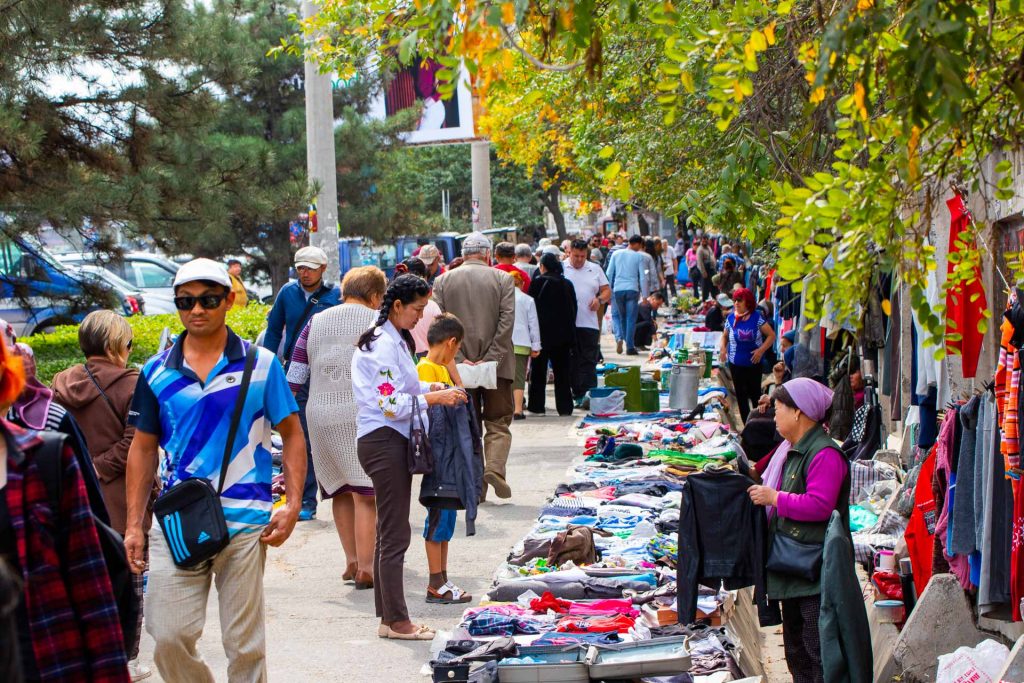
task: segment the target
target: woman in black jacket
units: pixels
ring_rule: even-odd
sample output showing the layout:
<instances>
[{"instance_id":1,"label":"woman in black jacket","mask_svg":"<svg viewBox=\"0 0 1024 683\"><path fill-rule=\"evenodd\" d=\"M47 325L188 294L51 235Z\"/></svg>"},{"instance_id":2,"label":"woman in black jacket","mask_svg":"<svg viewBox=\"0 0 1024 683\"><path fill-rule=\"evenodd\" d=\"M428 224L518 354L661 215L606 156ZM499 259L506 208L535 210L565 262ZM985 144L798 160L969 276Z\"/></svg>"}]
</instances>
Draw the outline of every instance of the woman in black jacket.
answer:
<instances>
[{"instance_id":1,"label":"woman in black jacket","mask_svg":"<svg viewBox=\"0 0 1024 683\"><path fill-rule=\"evenodd\" d=\"M577 302L573 284L564 277L562 264L556 255L547 252L541 257L539 269L540 275L531 281L529 293L536 301L542 348L538 357L532 359L527 409L533 413L544 414L548 362L550 361L554 374L556 409L561 416L571 415L574 407L571 388L572 376L572 353L576 343L575 326L577 311Z\"/></svg>"}]
</instances>

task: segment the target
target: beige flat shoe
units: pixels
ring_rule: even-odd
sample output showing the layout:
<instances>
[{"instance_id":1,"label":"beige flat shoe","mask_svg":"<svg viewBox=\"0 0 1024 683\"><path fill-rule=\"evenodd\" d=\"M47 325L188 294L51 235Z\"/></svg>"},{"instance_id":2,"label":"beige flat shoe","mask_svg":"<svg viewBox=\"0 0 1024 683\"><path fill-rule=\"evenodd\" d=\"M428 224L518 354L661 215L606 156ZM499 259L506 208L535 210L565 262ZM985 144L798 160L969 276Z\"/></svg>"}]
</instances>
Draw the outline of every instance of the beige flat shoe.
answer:
<instances>
[{"instance_id":1,"label":"beige flat shoe","mask_svg":"<svg viewBox=\"0 0 1024 683\"><path fill-rule=\"evenodd\" d=\"M385 632L384 638L389 639L415 641L429 641L434 639L435 631L424 625L419 625L414 632L406 634L393 631L389 626L381 625L379 632Z\"/></svg>"}]
</instances>

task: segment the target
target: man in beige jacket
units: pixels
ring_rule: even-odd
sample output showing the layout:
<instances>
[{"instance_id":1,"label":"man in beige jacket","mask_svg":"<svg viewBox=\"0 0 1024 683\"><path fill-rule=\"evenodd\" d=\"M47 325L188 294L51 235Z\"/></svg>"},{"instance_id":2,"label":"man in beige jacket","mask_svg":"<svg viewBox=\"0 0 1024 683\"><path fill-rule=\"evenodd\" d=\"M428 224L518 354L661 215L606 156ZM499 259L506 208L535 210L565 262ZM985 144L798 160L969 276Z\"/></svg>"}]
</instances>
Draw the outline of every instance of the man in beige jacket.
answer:
<instances>
[{"instance_id":1,"label":"man in beige jacket","mask_svg":"<svg viewBox=\"0 0 1024 683\"><path fill-rule=\"evenodd\" d=\"M471 364L489 361L497 362L497 389L469 389L477 415L484 427L485 483L492 487L499 498L511 498L511 490L506 481L506 464L511 444L510 425L514 414L513 391L515 364L512 340L515 315L514 281L507 273L490 267L492 243L484 234L477 232L470 235L463 241L462 252L464 264L437 277L433 286L433 298L443 311L456 315L466 329L457 362Z\"/></svg>"}]
</instances>

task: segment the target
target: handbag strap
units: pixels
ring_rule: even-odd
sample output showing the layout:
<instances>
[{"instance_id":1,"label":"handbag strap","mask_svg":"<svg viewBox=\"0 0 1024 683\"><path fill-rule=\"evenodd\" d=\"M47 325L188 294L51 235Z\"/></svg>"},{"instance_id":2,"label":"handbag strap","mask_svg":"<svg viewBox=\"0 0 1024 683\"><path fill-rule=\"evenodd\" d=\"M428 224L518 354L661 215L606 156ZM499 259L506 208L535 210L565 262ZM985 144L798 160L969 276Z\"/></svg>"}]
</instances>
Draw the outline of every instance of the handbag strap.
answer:
<instances>
[{"instance_id":1,"label":"handbag strap","mask_svg":"<svg viewBox=\"0 0 1024 683\"><path fill-rule=\"evenodd\" d=\"M247 351L241 386L237 397L225 447L217 490L218 496L222 491L227 470L233 453L233 444L237 434L249 386L251 382L252 373L257 359L257 346L251 342Z\"/></svg>"},{"instance_id":2,"label":"handbag strap","mask_svg":"<svg viewBox=\"0 0 1024 683\"><path fill-rule=\"evenodd\" d=\"M410 422L410 438L416 429L416 423L419 422L419 428L422 432L423 425L422 416L419 409L419 401L417 395L412 395L412 409L413 413Z\"/></svg>"},{"instance_id":3,"label":"handbag strap","mask_svg":"<svg viewBox=\"0 0 1024 683\"><path fill-rule=\"evenodd\" d=\"M89 378L92 382L107 405L124 428L125 424L125 420L116 409L116 408L109 397L104 391L89 368L88 367L87 362L83 366Z\"/></svg>"}]
</instances>

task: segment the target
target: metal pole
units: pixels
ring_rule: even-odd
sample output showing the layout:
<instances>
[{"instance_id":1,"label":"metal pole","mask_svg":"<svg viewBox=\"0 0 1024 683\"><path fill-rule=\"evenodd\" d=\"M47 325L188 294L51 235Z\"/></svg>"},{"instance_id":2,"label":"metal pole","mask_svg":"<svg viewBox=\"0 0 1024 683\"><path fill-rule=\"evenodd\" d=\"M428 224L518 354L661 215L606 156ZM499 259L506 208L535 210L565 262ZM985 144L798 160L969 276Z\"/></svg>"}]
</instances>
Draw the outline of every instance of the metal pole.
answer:
<instances>
[{"instance_id":1,"label":"metal pole","mask_svg":"<svg viewBox=\"0 0 1024 683\"><path fill-rule=\"evenodd\" d=\"M484 230L492 227L491 194L489 140L471 142L471 167L473 207L473 230Z\"/></svg>"},{"instance_id":2,"label":"metal pole","mask_svg":"<svg viewBox=\"0 0 1024 683\"><path fill-rule=\"evenodd\" d=\"M306 59L304 72L305 78L307 165L309 182L319 187L316 199L318 226L317 232L310 235L310 244L324 250L328 259L325 281L338 284L340 276L340 264L336 172L332 87L330 75L319 73L317 65ZM312 2L304 0L302 4L303 17L308 19L316 14L317 10Z\"/></svg>"}]
</instances>

